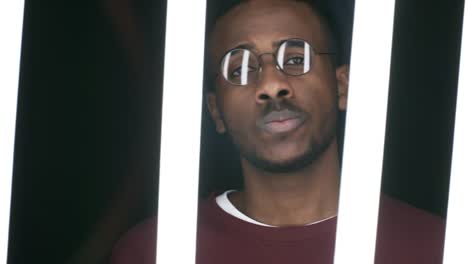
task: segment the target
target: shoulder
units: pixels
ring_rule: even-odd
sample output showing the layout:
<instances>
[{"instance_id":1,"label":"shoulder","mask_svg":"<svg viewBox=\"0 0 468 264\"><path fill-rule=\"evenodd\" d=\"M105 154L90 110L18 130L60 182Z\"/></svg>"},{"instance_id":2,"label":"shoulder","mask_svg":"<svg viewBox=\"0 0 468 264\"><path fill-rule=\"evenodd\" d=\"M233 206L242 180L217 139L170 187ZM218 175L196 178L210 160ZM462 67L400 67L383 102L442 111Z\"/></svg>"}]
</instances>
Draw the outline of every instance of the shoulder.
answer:
<instances>
[{"instance_id":1,"label":"shoulder","mask_svg":"<svg viewBox=\"0 0 468 264\"><path fill-rule=\"evenodd\" d=\"M440 263L443 253L443 245L445 233L445 222L443 218L388 196L382 196L378 231L376 255L382 259L390 259L395 263L435 263Z\"/></svg>"},{"instance_id":2,"label":"shoulder","mask_svg":"<svg viewBox=\"0 0 468 264\"><path fill-rule=\"evenodd\" d=\"M397 227L403 229L411 228L412 229L407 231L439 231L445 229L445 221L441 217L428 212L422 209L413 206L407 203L391 197L390 196L382 195L381 202L380 219L381 223L388 227Z\"/></svg>"},{"instance_id":3,"label":"shoulder","mask_svg":"<svg viewBox=\"0 0 468 264\"><path fill-rule=\"evenodd\" d=\"M156 256L156 246L157 224L157 216L153 216L146 219L130 229L117 241L112 250L109 263L112 264L131 264L135 263L142 264L154 264ZM214 195L210 195L208 199L201 201L200 206L199 218L204 219L210 219L213 214Z\"/></svg>"},{"instance_id":4,"label":"shoulder","mask_svg":"<svg viewBox=\"0 0 468 264\"><path fill-rule=\"evenodd\" d=\"M143 264L148 263L154 263L156 252L155 253L156 245L157 219L153 216L143 221L126 232L116 243L111 253L109 264L122 264L139 263Z\"/></svg>"}]
</instances>

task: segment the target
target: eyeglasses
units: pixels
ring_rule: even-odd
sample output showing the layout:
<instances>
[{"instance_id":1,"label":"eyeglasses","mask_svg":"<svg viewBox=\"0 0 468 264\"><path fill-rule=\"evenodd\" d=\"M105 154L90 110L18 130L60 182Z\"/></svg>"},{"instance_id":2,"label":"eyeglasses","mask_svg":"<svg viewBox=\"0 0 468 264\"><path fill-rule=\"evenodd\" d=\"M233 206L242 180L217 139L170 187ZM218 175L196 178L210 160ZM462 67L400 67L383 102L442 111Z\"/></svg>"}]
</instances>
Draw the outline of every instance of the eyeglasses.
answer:
<instances>
[{"instance_id":1,"label":"eyeglasses","mask_svg":"<svg viewBox=\"0 0 468 264\"><path fill-rule=\"evenodd\" d=\"M220 71L225 80L234 85L243 86L251 84L256 82L258 78L258 74L261 70L260 60L263 55L270 54L274 57L277 69L290 76L299 76L307 73L311 70L313 63L314 55L331 54L335 54L332 52L317 52L307 41L300 39L287 39L280 43L277 49L274 53L265 53L257 55L248 49L242 48L238 48L228 51L221 60Z\"/></svg>"}]
</instances>

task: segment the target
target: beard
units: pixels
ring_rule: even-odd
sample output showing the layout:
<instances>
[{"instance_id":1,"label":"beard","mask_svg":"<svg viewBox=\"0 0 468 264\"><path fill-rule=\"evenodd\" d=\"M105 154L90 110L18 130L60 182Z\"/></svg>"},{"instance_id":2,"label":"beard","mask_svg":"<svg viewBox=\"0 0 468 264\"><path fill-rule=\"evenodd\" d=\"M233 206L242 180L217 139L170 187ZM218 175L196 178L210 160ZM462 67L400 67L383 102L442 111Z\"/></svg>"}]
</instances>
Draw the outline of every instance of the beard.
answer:
<instances>
[{"instance_id":1,"label":"beard","mask_svg":"<svg viewBox=\"0 0 468 264\"><path fill-rule=\"evenodd\" d=\"M328 148L331 144L333 142L334 136L328 136L325 141L319 142L313 141L309 146L304 153L300 154L293 158L281 161L278 161L264 158L255 151L248 151L236 145L240 155L252 165L258 169L271 173L289 173L299 171L303 169L311 164L317 160Z\"/></svg>"},{"instance_id":2,"label":"beard","mask_svg":"<svg viewBox=\"0 0 468 264\"><path fill-rule=\"evenodd\" d=\"M304 151L291 158L283 160L277 160L265 157L260 153L250 143L242 143L236 135L240 132L232 129L226 125L226 133L232 143L242 158L258 169L271 173L289 173L299 171L303 169L311 164L321 157L323 153L327 150L336 138L337 118L338 109L332 109L329 113L330 117L326 123L322 127L317 135L310 135L308 146ZM300 109L290 106L286 108L293 108L295 112Z\"/></svg>"}]
</instances>

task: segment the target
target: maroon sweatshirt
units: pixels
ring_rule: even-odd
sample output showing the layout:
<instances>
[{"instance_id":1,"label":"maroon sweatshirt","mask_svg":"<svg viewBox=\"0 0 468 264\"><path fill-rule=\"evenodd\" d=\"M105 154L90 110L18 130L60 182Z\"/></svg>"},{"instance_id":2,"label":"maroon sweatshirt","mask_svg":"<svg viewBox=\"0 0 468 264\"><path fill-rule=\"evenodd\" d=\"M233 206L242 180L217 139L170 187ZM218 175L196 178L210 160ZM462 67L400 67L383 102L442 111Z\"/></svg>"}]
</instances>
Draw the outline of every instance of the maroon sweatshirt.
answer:
<instances>
[{"instance_id":1,"label":"maroon sweatshirt","mask_svg":"<svg viewBox=\"0 0 468 264\"><path fill-rule=\"evenodd\" d=\"M201 203L199 211L197 247L197 264L332 264L337 220L336 217L311 225L300 227L265 227L246 222L232 216L221 209L217 204L214 196ZM399 201L382 195L378 231L376 255L376 264L442 264L443 247L445 228L444 221L438 217ZM156 218L153 217L139 224L126 233L115 246L110 259L111 264L154 264L155 253ZM183 235L174 230L174 234L183 239Z\"/></svg>"}]
</instances>

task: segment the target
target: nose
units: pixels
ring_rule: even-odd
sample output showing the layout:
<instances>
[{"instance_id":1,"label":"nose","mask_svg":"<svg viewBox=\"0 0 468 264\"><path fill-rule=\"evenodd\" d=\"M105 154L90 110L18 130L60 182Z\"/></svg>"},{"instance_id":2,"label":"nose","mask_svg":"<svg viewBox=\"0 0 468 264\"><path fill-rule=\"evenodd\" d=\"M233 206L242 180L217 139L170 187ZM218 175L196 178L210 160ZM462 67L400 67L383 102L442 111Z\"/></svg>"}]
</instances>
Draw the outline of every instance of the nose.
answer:
<instances>
[{"instance_id":1,"label":"nose","mask_svg":"<svg viewBox=\"0 0 468 264\"><path fill-rule=\"evenodd\" d=\"M288 81L287 77L281 70L277 69L277 65L273 60L266 62L265 60L259 73L258 71L259 76L258 77L256 96L256 100L258 104L262 104L266 103L271 100L285 99L293 97L293 90Z\"/></svg>"}]
</instances>

